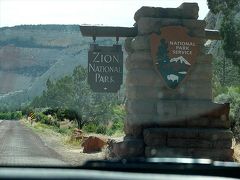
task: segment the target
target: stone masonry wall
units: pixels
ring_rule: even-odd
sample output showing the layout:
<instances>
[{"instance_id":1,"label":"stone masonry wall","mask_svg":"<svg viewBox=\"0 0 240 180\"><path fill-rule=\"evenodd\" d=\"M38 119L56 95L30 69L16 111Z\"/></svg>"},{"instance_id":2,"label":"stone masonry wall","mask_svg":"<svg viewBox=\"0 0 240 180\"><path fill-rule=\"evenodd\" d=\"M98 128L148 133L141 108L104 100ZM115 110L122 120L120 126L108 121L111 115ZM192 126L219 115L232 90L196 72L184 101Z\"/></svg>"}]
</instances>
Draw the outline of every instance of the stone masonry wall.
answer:
<instances>
[{"instance_id":1,"label":"stone masonry wall","mask_svg":"<svg viewBox=\"0 0 240 180\"><path fill-rule=\"evenodd\" d=\"M125 42L125 48L128 54L126 62L127 75L126 82L126 94L127 98L126 109L127 113L124 130L126 135L124 141L117 144L114 148L115 154L119 157L134 157L138 156L153 157L184 157L211 158L215 160L231 160L233 152L232 148L232 132L229 130L230 124L228 116L229 110L229 104L221 105L212 103L212 86L211 82L212 76L212 56L204 53L205 31L206 21L197 20L199 7L196 3L184 3L178 8L163 8L143 7L137 11L135 15L136 25L138 29L138 35L133 38L127 38ZM186 80L180 84L179 88L172 90L167 87L155 69L151 54L151 48L150 37L152 33L159 33L161 28L168 26L182 26L188 28L190 37L196 37L200 39L200 51L196 59L196 63L191 67L190 72Z\"/></svg>"}]
</instances>

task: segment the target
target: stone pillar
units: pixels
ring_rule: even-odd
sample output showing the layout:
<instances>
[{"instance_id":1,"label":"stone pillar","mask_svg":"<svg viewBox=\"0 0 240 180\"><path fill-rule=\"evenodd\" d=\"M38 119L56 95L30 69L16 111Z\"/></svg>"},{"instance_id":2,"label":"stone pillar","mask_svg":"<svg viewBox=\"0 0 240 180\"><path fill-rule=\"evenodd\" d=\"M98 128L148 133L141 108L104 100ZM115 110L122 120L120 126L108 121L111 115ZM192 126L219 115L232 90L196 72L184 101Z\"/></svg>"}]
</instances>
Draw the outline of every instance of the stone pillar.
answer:
<instances>
[{"instance_id":1,"label":"stone pillar","mask_svg":"<svg viewBox=\"0 0 240 180\"><path fill-rule=\"evenodd\" d=\"M204 53L205 31L206 22L202 20L197 20L199 7L196 3L184 3L178 8L165 8L143 7L136 12L134 17L138 31L138 35L133 38L127 38L125 42L125 48L128 54L126 62L127 75L126 80L126 92L127 100L126 107L127 115L125 121L124 131L126 135L123 142L115 144L113 149L116 155L121 158L132 157L181 157L204 158L210 158L214 160L232 160L232 134L228 115L229 111L229 104L216 104L212 102L212 86L211 82L212 76L212 56ZM151 53L151 33L160 33L161 27L176 26L186 27L189 31L188 35L199 39L199 51L186 79L175 89L169 89L163 79L159 75L153 63L153 57Z\"/></svg>"}]
</instances>

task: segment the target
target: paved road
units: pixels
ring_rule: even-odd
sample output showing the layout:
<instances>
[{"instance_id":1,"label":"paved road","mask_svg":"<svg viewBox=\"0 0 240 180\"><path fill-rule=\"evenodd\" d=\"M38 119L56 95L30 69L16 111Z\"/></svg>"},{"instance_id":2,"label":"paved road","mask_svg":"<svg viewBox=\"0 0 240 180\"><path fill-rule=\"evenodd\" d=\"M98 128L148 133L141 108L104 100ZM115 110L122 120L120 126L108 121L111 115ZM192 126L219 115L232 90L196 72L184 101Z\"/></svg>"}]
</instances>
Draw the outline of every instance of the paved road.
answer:
<instances>
[{"instance_id":1,"label":"paved road","mask_svg":"<svg viewBox=\"0 0 240 180\"><path fill-rule=\"evenodd\" d=\"M18 121L5 121L7 120L1 121L0 119L0 165L51 165L56 166L61 165L65 165L60 155L53 150L46 146L39 136L35 134L32 130L28 128L23 125Z\"/></svg>"}]
</instances>

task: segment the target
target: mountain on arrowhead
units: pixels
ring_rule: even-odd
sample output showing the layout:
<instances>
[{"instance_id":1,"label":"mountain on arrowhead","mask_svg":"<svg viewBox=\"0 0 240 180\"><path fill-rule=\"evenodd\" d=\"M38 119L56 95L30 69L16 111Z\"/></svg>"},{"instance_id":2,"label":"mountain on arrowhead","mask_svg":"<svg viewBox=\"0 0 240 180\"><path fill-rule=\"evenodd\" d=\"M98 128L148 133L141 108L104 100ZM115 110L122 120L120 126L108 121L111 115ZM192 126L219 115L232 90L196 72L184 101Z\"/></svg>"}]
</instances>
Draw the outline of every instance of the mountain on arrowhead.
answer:
<instances>
[{"instance_id":1,"label":"mountain on arrowhead","mask_svg":"<svg viewBox=\"0 0 240 180\"><path fill-rule=\"evenodd\" d=\"M191 65L184 57L180 56L179 57L170 59L171 64L173 62L180 62L181 64L184 63L187 65L191 66Z\"/></svg>"}]
</instances>

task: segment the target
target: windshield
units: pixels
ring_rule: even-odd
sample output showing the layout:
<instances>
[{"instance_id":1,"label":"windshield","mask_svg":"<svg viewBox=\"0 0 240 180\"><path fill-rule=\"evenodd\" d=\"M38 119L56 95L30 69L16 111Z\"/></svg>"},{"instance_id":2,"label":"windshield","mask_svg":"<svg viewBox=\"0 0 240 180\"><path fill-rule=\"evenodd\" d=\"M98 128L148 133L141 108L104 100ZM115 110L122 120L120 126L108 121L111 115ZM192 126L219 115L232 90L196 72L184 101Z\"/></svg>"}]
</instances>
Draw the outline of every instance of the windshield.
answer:
<instances>
[{"instance_id":1,"label":"windshield","mask_svg":"<svg viewBox=\"0 0 240 180\"><path fill-rule=\"evenodd\" d=\"M214 0L173 0L169 1L153 0L143 1L133 0L129 1L105 0L35 0L0 0L0 161L0 165L21 166L79 166L90 160L107 160L129 158L152 158L150 157L208 159L220 161L240 161L240 72L239 49L240 45L239 2L226 0L224 5Z\"/></svg>"}]
</instances>

